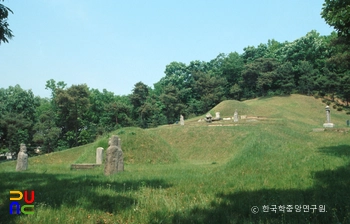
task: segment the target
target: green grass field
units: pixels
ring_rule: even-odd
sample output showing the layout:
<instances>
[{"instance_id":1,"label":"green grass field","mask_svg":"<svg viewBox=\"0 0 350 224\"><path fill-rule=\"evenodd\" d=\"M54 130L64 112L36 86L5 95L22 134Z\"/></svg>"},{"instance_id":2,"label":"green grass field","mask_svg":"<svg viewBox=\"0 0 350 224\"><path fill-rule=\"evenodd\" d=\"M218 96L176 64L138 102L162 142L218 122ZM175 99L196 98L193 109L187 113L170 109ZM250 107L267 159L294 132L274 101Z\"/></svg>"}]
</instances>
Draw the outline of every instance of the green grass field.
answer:
<instances>
[{"instance_id":1,"label":"green grass field","mask_svg":"<svg viewBox=\"0 0 350 224\"><path fill-rule=\"evenodd\" d=\"M103 176L103 166L88 170L69 170L72 163L95 163L95 149L100 146L107 148L108 136L103 136L94 143L63 151L29 158L29 170L22 172L15 172L16 161L0 163L0 223L188 223L350 223L350 131L345 125L350 116L332 109L331 116L336 128L322 132L312 132L313 128L321 128L325 120L325 104L319 99L298 95L285 97L261 98L242 102L234 101L224 101L210 111L214 115L216 111L220 111L222 117L232 117L236 108L239 115L262 116L267 119L251 121L242 119L236 124L231 121L220 121L215 124L223 126L210 126L206 123L197 121L201 117L185 120L185 126L167 125L152 129L124 128L112 133L120 136L124 154L125 172L110 176ZM35 211L33 215L9 215L9 190L35 190ZM306 212L305 207L298 213L294 207L308 205L325 206L325 212L317 210ZM283 212L278 210L279 205L293 205L293 212ZM254 205L259 208L258 214L253 214L251 209ZM263 209L264 205L270 206L266 213ZM272 209L274 204L277 208L276 214Z\"/></svg>"}]
</instances>

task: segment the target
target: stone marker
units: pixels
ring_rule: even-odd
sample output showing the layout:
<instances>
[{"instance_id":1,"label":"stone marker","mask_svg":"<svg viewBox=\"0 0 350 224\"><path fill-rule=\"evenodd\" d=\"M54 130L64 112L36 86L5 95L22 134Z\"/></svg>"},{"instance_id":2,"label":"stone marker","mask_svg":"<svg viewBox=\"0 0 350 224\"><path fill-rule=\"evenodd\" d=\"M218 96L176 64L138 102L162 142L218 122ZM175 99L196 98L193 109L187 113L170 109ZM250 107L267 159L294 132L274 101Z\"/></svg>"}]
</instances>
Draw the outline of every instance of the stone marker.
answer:
<instances>
[{"instance_id":1,"label":"stone marker","mask_svg":"<svg viewBox=\"0 0 350 224\"><path fill-rule=\"evenodd\" d=\"M180 115L180 125L184 125L184 119L183 115Z\"/></svg>"},{"instance_id":2,"label":"stone marker","mask_svg":"<svg viewBox=\"0 0 350 224\"><path fill-rule=\"evenodd\" d=\"M212 116L209 112L207 115L206 113L205 121L211 123L212 121Z\"/></svg>"},{"instance_id":3,"label":"stone marker","mask_svg":"<svg viewBox=\"0 0 350 224\"><path fill-rule=\"evenodd\" d=\"M333 128L334 126L333 122L332 124L331 122L330 115L330 107L328 105L325 107L326 113L326 119L327 119L326 123L323 124L323 127L328 128Z\"/></svg>"},{"instance_id":4,"label":"stone marker","mask_svg":"<svg viewBox=\"0 0 350 224\"><path fill-rule=\"evenodd\" d=\"M234 113L234 122L238 122L238 115L237 108Z\"/></svg>"},{"instance_id":5,"label":"stone marker","mask_svg":"<svg viewBox=\"0 0 350 224\"><path fill-rule=\"evenodd\" d=\"M16 171L20 171L27 170L28 168L28 158L27 149L24 143L20 144L20 152L18 153L17 160Z\"/></svg>"},{"instance_id":6,"label":"stone marker","mask_svg":"<svg viewBox=\"0 0 350 224\"><path fill-rule=\"evenodd\" d=\"M101 147L98 147L96 150L96 164L102 164L103 158L103 150L105 150Z\"/></svg>"},{"instance_id":7,"label":"stone marker","mask_svg":"<svg viewBox=\"0 0 350 224\"><path fill-rule=\"evenodd\" d=\"M241 119L244 120L242 119L247 119L247 115L241 115Z\"/></svg>"},{"instance_id":8,"label":"stone marker","mask_svg":"<svg viewBox=\"0 0 350 224\"><path fill-rule=\"evenodd\" d=\"M211 121L220 121L221 120L220 116L220 112L216 112L215 118L211 118Z\"/></svg>"},{"instance_id":9,"label":"stone marker","mask_svg":"<svg viewBox=\"0 0 350 224\"><path fill-rule=\"evenodd\" d=\"M115 135L113 135L109 140L108 145L109 143L109 146L106 151L106 162L104 172L105 175L110 175L115 173L124 171L123 154L122 150L121 149L121 142L119 137Z\"/></svg>"}]
</instances>

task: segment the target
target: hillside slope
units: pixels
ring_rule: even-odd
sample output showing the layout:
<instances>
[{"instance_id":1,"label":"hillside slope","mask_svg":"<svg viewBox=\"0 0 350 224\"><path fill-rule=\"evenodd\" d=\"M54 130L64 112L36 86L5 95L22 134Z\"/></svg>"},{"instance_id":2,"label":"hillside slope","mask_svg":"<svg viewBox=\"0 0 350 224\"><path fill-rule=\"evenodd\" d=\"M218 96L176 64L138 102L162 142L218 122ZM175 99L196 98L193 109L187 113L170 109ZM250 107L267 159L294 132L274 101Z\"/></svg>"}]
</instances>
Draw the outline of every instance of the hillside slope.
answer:
<instances>
[{"instance_id":1,"label":"hillside slope","mask_svg":"<svg viewBox=\"0 0 350 224\"><path fill-rule=\"evenodd\" d=\"M0 217L8 223L86 223L87 218L92 223L350 223L350 209L348 205L350 197L350 161L349 128L345 127L345 121L350 117L344 113L332 110L332 120L337 128L320 132L313 132L313 128L321 128L325 118L324 103L312 97L294 95L286 97L277 97L257 99L242 102L234 101L224 101L212 109L210 113L221 112L222 117L231 117L236 108L240 115L251 117L235 123L231 121L214 122L210 124L198 121L201 117L185 120L185 125L165 125L154 129L123 128L100 138L92 144L35 157L29 158L29 170L22 172L15 172L15 161L0 163L0 174L4 174L0 183ZM90 170L70 170L70 163L94 163L97 146L107 148L108 137L116 133L121 138L125 161L125 172L109 176L103 176L103 166ZM9 205L8 192L14 189L34 189L36 193L35 198L35 214L17 216L8 214ZM263 205L324 205L326 212L262 212ZM260 208L260 214L252 214L252 205Z\"/></svg>"}]
</instances>

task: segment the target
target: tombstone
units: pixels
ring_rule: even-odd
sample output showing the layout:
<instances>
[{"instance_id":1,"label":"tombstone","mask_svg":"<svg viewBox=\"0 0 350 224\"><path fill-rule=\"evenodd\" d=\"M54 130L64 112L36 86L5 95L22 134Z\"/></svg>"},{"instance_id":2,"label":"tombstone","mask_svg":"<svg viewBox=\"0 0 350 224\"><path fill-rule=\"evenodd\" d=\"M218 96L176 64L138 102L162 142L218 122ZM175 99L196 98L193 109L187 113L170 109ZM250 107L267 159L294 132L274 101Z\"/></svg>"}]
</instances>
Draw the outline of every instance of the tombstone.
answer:
<instances>
[{"instance_id":1,"label":"tombstone","mask_svg":"<svg viewBox=\"0 0 350 224\"><path fill-rule=\"evenodd\" d=\"M180 125L184 125L184 119L183 115L180 115Z\"/></svg>"},{"instance_id":2,"label":"tombstone","mask_svg":"<svg viewBox=\"0 0 350 224\"><path fill-rule=\"evenodd\" d=\"M247 119L247 115L241 115L241 119L244 120L242 119Z\"/></svg>"},{"instance_id":3,"label":"tombstone","mask_svg":"<svg viewBox=\"0 0 350 224\"><path fill-rule=\"evenodd\" d=\"M28 168L28 158L27 149L24 143L20 144L20 152L18 153L17 160L16 171L20 171L27 170Z\"/></svg>"},{"instance_id":4,"label":"tombstone","mask_svg":"<svg viewBox=\"0 0 350 224\"><path fill-rule=\"evenodd\" d=\"M331 123L330 114L330 107L328 105L325 107L326 113L326 123L323 124L323 127L328 128L332 128L335 126L333 125L335 124Z\"/></svg>"},{"instance_id":5,"label":"tombstone","mask_svg":"<svg viewBox=\"0 0 350 224\"><path fill-rule=\"evenodd\" d=\"M238 115L237 108L234 113L234 122L238 122Z\"/></svg>"},{"instance_id":6,"label":"tombstone","mask_svg":"<svg viewBox=\"0 0 350 224\"><path fill-rule=\"evenodd\" d=\"M109 146L106 151L106 160L104 172L105 175L110 175L115 173L124 171L123 153L121 149L121 142L119 137L115 135L113 135L109 140L108 145L109 143Z\"/></svg>"},{"instance_id":7,"label":"tombstone","mask_svg":"<svg viewBox=\"0 0 350 224\"><path fill-rule=\"evenodd\" d=\"M98 147L96 150L96 164L102 164L103 158L103 150L105 150L101 147Z\"/></svg>"}]
</instances>

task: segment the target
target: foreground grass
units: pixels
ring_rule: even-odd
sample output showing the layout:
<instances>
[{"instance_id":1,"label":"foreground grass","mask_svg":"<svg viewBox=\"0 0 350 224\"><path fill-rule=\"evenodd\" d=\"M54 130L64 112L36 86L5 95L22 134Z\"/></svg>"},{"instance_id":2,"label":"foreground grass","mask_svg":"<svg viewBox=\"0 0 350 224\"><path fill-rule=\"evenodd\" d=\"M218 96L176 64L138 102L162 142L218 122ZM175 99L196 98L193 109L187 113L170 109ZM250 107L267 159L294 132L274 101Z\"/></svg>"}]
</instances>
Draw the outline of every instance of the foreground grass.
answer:
<instances>
[{"instance_id":1,"label":"foreground grass","mask_svg":"<svg viewBox=\"0 0 350 224\"><path fill-rule=\"evenodd\" d=\"M283 119L281 123L257 122L252 125L241 123L237 126L222 127L194 126L166 126L154 129L145 130L129 128L117 132L122 139L124 154L126 158L125 172L107 177L103 175L103 166L90 170L69 170L70 163L95 161L95 149L99 146L106 147L108 135L92 144L60 152L29 159L29 170L22 172L14 172L15 162L0 163L0 211L1 223L350 223L350 154L349 133L341 132L311 132L312 128L318 126L317 106L319 102L309 98L304 100L305 105L292 99L268 98L246 102L247 113L252 113L263 106L276 110L260 109L262 115ZM22 190L31 189L35 190L35 215L9 215L9 191L14 189ZM327 212L280 212L262 212L262 205L325 205ZM317 114L311 118L301 116L292 107L303 105L306 114ZM340 113L334 113L334 123L348 118ZM261 211L257 214L252 214L251 206L258 206ZM221 111L231 110L222 105Z\"/></svg>"}]
</instances>

